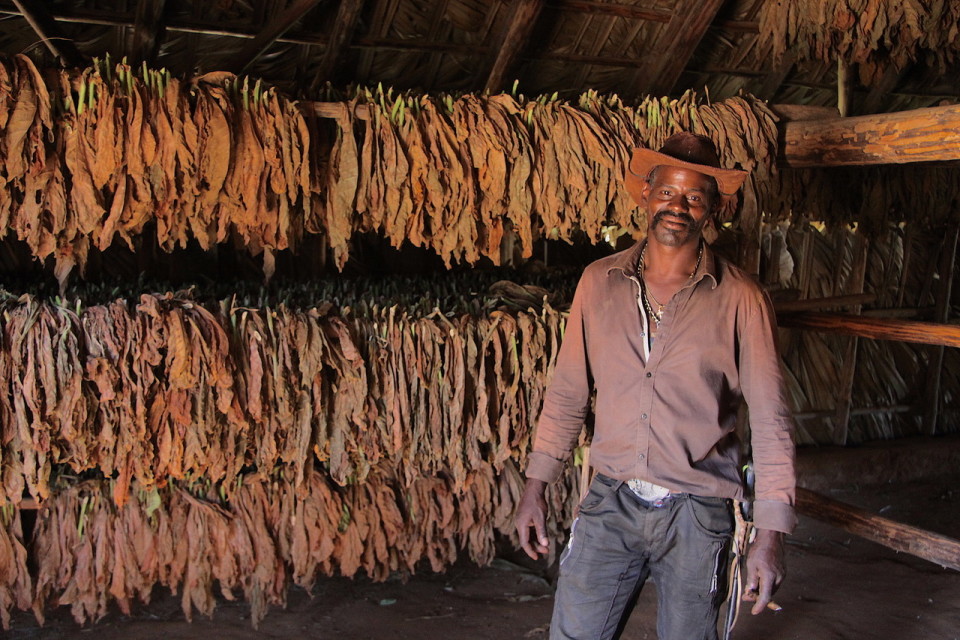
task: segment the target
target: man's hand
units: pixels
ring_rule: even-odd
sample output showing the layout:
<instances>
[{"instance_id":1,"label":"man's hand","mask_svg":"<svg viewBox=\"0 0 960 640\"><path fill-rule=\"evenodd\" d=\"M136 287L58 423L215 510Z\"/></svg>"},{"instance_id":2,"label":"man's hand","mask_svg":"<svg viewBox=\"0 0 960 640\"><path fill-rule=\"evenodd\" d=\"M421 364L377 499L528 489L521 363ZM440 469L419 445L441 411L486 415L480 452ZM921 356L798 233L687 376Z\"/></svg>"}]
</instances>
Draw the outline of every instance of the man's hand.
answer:
<instances>
[{"instance_id":1,"label":"man's hand","mask_svg":"<svg viewBox=\"0 0 960 640\"><path fill-rule=\"evenodd\" d=\"M746 563L746 582L743 600L755 603L751 610L752 615L756 615L763 611L771 601L774 594L785 576L785 568L783 556L783 533L773 530L757 529L755 539L748 552Z\"/></svg>"},{"instance_id":2,"label":"man's hand","mask_svg":"<svg viewBox=\"0 0 960 640\"><path fill-rule=\"evenodd\" d=\"M534 560L538 559L538 554L545 554L548 550L548 541L545 524L546 502L544 497L546 485L544 481L528 478L525 485L515 517L515 524L522 549ZM535 541L530 538L531 526L535 531L536 537Z\"/></svg>"}]
</instances>

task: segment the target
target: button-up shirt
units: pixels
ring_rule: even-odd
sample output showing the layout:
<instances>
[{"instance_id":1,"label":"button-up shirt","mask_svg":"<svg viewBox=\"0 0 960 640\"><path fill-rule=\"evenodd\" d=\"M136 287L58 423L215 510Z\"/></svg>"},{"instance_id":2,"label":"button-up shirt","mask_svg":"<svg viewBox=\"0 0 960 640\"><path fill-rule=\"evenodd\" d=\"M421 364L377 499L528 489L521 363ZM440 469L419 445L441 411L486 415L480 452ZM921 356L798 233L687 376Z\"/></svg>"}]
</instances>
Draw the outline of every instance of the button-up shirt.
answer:
<instances>
[{"instance_id":1,"label":"button-up shirt","mask_svg":"<svg viewBox=\"0 0 960 640\"><path fill-rule=\"evenodd\" d=\"M743 500L744 492L740 471L741 444L735 428L739 405L746 400L749 411L752 456L756 479L753 515L756 527L791 533L796 523L793 507L795 494L793 423L785 393L776 341L775 316L768 296L749 275L705 247L701 263L691 280L667 304L651 347L647 342L645 319L639 308L637 266L644 243L588 265L577 287L553 376L547 392L525 475L551 483L558 478L577 441L591 403L592 390L596 389L595 416L590 462L596 470L619 480L639 478L682 493Z\"/></svg>"}]
</instances>

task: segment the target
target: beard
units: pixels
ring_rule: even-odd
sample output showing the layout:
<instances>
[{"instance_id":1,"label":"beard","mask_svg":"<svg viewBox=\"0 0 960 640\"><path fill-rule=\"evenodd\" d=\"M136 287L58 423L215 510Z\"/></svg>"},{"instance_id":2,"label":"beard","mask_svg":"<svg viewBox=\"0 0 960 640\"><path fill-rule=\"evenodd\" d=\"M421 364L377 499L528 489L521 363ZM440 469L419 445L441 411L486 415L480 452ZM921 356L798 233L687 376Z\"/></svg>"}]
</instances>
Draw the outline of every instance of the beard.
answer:
<instances>
[{"instance_id":1,"label":"beard","mask_svg":"<svg viewBox=\"0 0 960 640\"><path fill-rule=\"evenodd\" d=\"M661 210L654 215L650 228L658 241L666 246L679 246L694 238L698 239L710 216L706 216L698 222L690 213L681 212L677 213ZM663 225L668 215L670 218L669 222L684 226L680 228L671 228Z\"/></svg>"}]
</instances>

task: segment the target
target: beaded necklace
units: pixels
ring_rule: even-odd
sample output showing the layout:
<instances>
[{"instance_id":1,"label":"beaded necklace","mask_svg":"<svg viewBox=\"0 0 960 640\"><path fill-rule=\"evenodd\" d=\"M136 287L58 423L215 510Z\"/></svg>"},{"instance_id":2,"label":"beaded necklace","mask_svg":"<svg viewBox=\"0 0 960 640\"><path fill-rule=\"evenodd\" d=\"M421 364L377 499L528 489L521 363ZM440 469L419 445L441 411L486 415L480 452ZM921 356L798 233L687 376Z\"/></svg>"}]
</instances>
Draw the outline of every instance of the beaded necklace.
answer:
<instances>
[{"instance_id":1,"label":"beaded necklace","mask_svg":"<svg viewBox=\"0 0 960 640\"><path fill-rule=\"evenodd\" d=\"M648 290L643 277L643 272L645 260L646 245L644 245L637 267L637 273L638 279L642 282L641 287L644 306L650 318L652 317L658 328L661 322L664 310L666 305L659 302ZM703 251L703 242L701 241L698 246L698 252L696 264L688 279L692 280L699 268L701 263ZM658 308L654 311L651 299L655 303Z\"/></svg>"}]
</instances>

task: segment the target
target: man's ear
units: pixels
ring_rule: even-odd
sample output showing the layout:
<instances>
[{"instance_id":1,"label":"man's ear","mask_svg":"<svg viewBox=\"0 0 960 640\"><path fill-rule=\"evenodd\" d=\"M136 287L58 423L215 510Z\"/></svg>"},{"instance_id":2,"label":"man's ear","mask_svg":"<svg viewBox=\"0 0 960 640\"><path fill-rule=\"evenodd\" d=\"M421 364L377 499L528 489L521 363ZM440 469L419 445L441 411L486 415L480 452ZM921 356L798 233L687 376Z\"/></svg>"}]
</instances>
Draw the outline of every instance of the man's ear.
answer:
<instances>
[{"instance_id":1,"label":"man's ear","mask_svg":"<svg viewBox=\"0 0 960 640\"><path fill-rule=\"evenodd\" d=\"M642 200L647 200L652 188L651 182L648 178L645 182L640 194Z\"/></svg>"}]
</instances>

